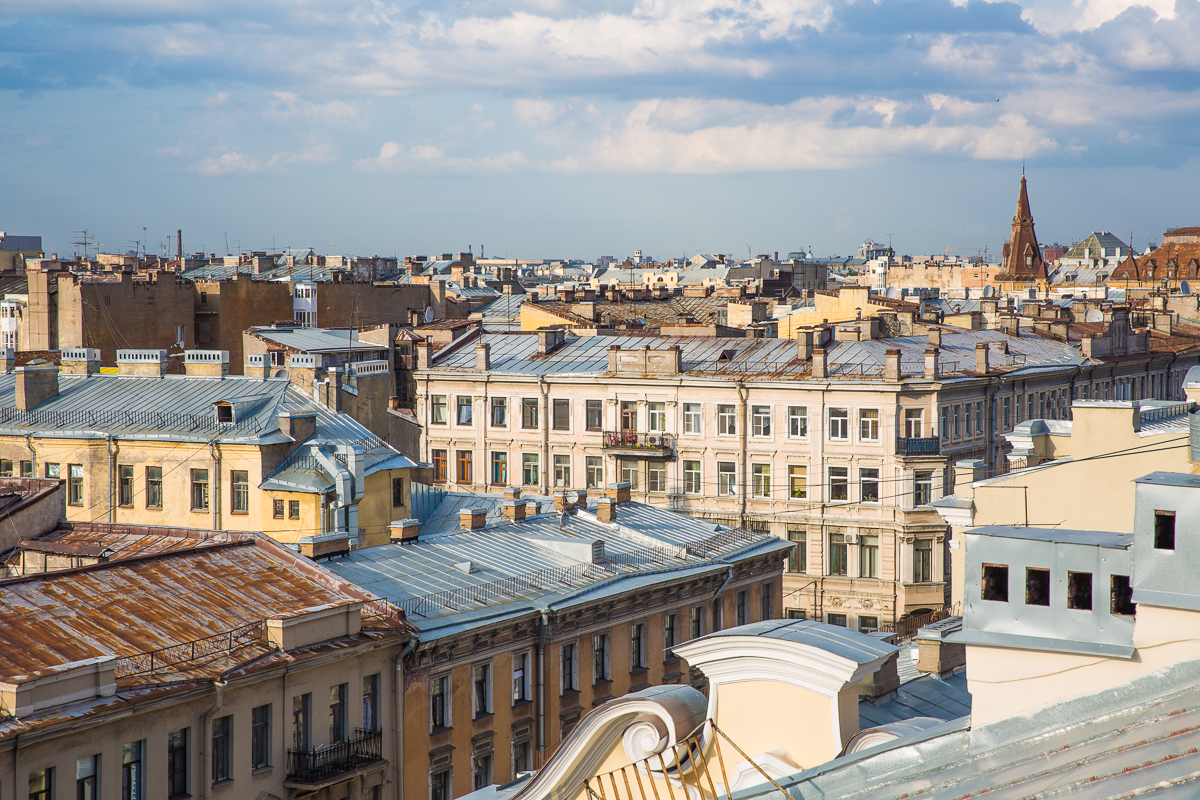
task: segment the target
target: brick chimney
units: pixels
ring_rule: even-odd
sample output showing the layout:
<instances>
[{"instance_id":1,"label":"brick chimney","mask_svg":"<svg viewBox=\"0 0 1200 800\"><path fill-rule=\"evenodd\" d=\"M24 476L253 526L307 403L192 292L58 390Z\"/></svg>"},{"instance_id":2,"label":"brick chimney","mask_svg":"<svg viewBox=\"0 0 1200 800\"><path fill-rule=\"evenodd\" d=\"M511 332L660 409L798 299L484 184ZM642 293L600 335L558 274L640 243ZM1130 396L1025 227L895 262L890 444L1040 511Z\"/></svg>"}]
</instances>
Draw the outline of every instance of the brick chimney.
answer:
<instances>
[{"instance_id":1,"label":"brick chimney","mask_svg":"<svg viewBox=\"0 0 1200 800\"><path fill-rule=\"evenodd\" d=\"M476 371L485 372L490 369L490 344L480 341L475 344Z\"/></svg>"},{"instance_id":2,"label":"brick chimney","mask_svg":"<svg viewBox=\"0 0 1200 800\"><path fill-rule=\"evenodd\" d=\"M390 522L389 526L391 542L405 544L417 541L419 537L419 521L416 519L404 519Z\"/></svg>"},{"instance_id":3,"label":"brick chimney","mask_svg":"<svg viewBox=\"0 0 1200 800\"><path fill-rule=\"evenodd\" d=\"M815 379L825 379L827 372L827 351L823 348L817 348L812 351L812 377Z\"/></svg>"},{"instance_id":4,"label":"brick chimney","mask_svg":"<svg viewBox=\"0 0 1200 800\"><path fill-rule=\"evenodd\" d=\"M797 357L802 360L806 361L812 358L813 350L813 331L799 331L797 337Z\"/></svg>"},{"instance_id":5,"label":"brick chimney","mask_svg":"<svg viewBox=\"0 0 1200 800\"><path fill-rule=\"evenodd\" d=\"M526 515L526 503L520 501L516 499L507 499L503 501L503 515L505 520L518 522L524 520Z\"/></svg>"},{"instance_id":6,"label":"brick chimney","mask_svg":"<svg viewBox=\"0 0 1200 800\"><path fill-rule=\"evenodd\" d=\"M59 369L55 364L44 363L31 363L23 367L15 367L16 383L16 407L20 410L32 409L44 402L59 395Z\"/></svg>"},{"instance_id":7,"label":"brick chimney","mask_svg":"<svg viewBox=\"0 0 1200 800\"><path fill-rule=\"evenodd\" d=\"M614 501L618 504L628 503L631 499L631 489L632 487L630 482L616 482L607 484L606 491L606 496Z\"/></svg>"},{"instance_id":8,"label":"brick chimney","mask_svg":"<svg viewBox=\"0 0 1200 800\"><path fill-rule=\"evenodd\" d=\"M123 375L162 377L166 372L168 361L168 354L166 350L146 349L118 349L117 356L118 374Z\"/></svg>"},{"instance_id":9,"label":"brick chimney","mask_svg":"<svg viewBox=\"0 0 1200 800\"><path fill-rule=\"evenodd\" d=\"M585 490L577 490L575 495L577 495L575 505L577 509L586 510L588 497L588 492Z\"/></svg>"},{"instance_id":10,"label":"brick chimney","mask_svg":"<svg viewBox=\"0 0 1200 800\"><path fill-rule=\"evenodd\" d=\"M486 523L487 512L485 508L468 508L460 510L460 525L465 530L476 530L484 528Z\"/></svg>"},{"instance_id":11,"label":"brick chimney","mask_svg":"<svg viewBox=\"0 0 1200 800\"><path fill-rule=\"evenodd\" d=\"M61 368L62 374L73 374L92 375L100 373L101 361L100 350L93 348L63 348L60 353Z\"/></svg>"},{"instance_id":12,"label":"brick chimney","mask_svg":"<svg viewBox=\"0 0 1200 800\"><path fill-rule=\"evenodd\" d=\"M989 349L987 343L980 343L976 345L976 372L983 374L987 374L989 370Z\"/></svg>"},{"instance_id":13,"label":"brick chimney","mask_svg":"<svg viewBox=\"0 0 1200 800\"><path fill-rule=\"evenodd\" d=\"M602 497L597 499L597 509L596 514L598 521L606 523L611 523L615 521L617 513L617 501L610 497Z\"/></svg>"},{"instance_id":14,"label":"brick chimney","mask_svg":"<svg viewBox=\"0 0 1200 800\"><path fill-rule=\"evenodd\" d=\"M925 378L930 379L937 379L939 376L939 351L937 347L930 347L925 350Z\"/></svg>"},{"instance_id":15,"label":"brick chimney","mask_svg":"<svg viewBox=\"0 0 1200 800\"><path fill-rule=\"evenodd\" d=\"M937 328L929 328L927 334L929 347L941 348L941 330Z\"/></svg>"},{"instance_id":16,"label":"brick chimney","mask_svg":"<svg viewBox=\"0 0 1200 800\"><path fill-rule=\"evenodd\" d=\"M270 355L265 353L255 353L246 355L246 361L244 369L244 373L247 377L251 377L259 379L265 379L271 376L271 366Z\"/></svg>"},{"instance_id":17,"label":"brick chimney","mask_svg":"<svg viewBox=\"0 0 1200 800\"><path fill-rule=\"evenodd\" d=\"M12 348L0 348L0 372L7 373L12 372L15 367L15 350Z\"/></svg>"},{"instance_id":18,"label":"brick chimney","mask_svg":"<svg viewBox=\"0 0 1200 800\"><path fill-rule=\"evenodd\" d=\"M417 358L417 363L416 368L419 370L425 370L430 368L433 356L433 344L429 341L424 341L416 344Z\"/></svg>"},{"instance_id":19,"label":"brick chimney","mask_svg":"<svg viewBox=\"0 0 1200 800\"><path fill-rule=\"evenodd\" d=\"M503 491L503 496L505 500L520 500L522 489L517 486L506 486Z\"/></svg>"},{"instance_id":20,"label":"brick chimney","mask_svg":"<svg viewBox=\"0 0 1200 800\"><path fill-rule=\"evenodd\" d=\"M189 376L226 377L229 371L229 352L224 350L185 350L184 357L185 374Z\"/></svg>"},{"instance_id":21,"label":"brick chimney","mask_svg":"<svg viewBox=\"0 0 1200 800\"><path fill-rule=\"evenodd\" d=\"M542 505L540 501L534 500L525 500L526 512L526 516L534 516L540 514L542 510Z\"/></svg>"},{"instance_id":22,"label":"brick chimney","mask_svg":"<svg viewBox=\"0 0 1200 800\"><path fill-rule=\"evenodd\" d=\"M884 376L885 380L894 381L899 381L901 378L901 350L892 348L885 351L885 365Z\"/></svg>"}]
</instances>

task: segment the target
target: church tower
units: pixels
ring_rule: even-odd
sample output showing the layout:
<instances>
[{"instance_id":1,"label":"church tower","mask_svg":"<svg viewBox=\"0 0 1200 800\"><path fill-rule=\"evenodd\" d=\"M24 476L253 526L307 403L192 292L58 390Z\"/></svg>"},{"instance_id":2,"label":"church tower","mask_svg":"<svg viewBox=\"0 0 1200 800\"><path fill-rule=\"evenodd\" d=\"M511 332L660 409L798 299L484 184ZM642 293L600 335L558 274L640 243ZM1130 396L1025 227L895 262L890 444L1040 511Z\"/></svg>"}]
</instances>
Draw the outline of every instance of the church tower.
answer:
<instances>
[{"instance_id":1,"label":"church tower","mask_svg":"<svg viewBox=\"0 0 1200 800\"><path fill-rule=\"evenodd\" d=\"M1038 284L1040 288L1044 288L1048 282L1048 275L1034 228L1034 221L1030 209L1025 176L1022 174L1016 212L1012 221L1010 240L1004 245L1002 270L996 277L1001 284L1015 284L1011 288L1022 288L1018 285Z\"/></svg>"}]
</instances>

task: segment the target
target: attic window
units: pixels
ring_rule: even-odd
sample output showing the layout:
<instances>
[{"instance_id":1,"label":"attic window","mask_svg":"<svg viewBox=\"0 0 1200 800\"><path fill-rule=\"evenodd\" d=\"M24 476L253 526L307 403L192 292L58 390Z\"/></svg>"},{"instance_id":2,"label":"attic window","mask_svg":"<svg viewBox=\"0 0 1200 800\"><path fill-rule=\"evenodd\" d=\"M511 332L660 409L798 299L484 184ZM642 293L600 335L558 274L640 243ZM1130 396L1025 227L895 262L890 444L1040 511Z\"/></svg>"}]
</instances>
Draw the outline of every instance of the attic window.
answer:
<instances>
[{"instance_id":1,"label":"attic window","mask_svg":"<svg viewBox=\"0 0 1200 800\"><path fill-rule=\"evenodd\" d=\"M991 601L1008 602L1008 565L998 565L984 564L982 575L982 599Z\"/></svg>"},{"instance_id":2,"label":"attic window","mask_svg":"<svg viewBox=\"0 0 1200 800\"><path fill-rule=\"evenodd\" d=\"M1156 510L1154 521L1154 548L1162 550L1175 550L1175 512Z\"/></svg>"},{"instance_id":3,"label":"attic window","mask_svg":"<svg viewBox=\"0 0 1200 800\"><path fill-rule=\"evenodd\" d=\"M1027 605L1050 606L1050 574L1048 569L1027 568L1026 591L1025 601Z\"/></svg>"},{"instance_id":4,"label":"attic window","mask_svg":"<svg viewBox=\"0 0 1200 800\"><path fill-rule=\"evenodd\" d=\"M216 407L217 423L233 423L233 409L231 404L218 404Z\"/></svg>"},{"instance_id":5,"label":"attic window","mask_svg":"<svg viewBox=\"0 0 1200 800\"><path fill-rule=\"evenodd\" d=\"M733 349L726 349L722 351L722 352L718 360L720 362L727 362L733 360L737 355L737 351Z\"/></svg>"},{"instance_id":6,"label":"attic window","mask_svg":"<svg viewBox=\"0 0 1200 800\"><path fill-rule=\"evenodd\" d=\"M1068 608L1079 610L1092 610L1092 573L1084 572L1068 572Z\"/></svg>"},{"instance_id":7,"label":"attic window","mask_svg":"<svg viewBox=\"0 0 1200 800\"><path fill-rule=\"evenodd\" d=\"M1132 602L1132 590L1129 576L1113 574L1111 578L1111 589L1110 612L1115 615L1134 615L1136 611L1136 604Z\"/></svg>"}]
</instances>

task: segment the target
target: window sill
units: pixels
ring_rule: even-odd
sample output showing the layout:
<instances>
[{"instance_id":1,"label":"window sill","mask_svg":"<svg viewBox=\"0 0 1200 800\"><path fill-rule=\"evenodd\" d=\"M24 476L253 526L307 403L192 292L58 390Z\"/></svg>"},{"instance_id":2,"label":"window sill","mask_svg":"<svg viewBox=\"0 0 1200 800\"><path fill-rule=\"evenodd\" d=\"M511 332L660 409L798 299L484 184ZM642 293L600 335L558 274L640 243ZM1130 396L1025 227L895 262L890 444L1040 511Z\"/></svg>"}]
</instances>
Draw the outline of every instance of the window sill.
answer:
<instances>
[{"instance_id":1,"label":"window sill","mask_svg":"<svg viewBox=\"0 0 1200 800\"><path fill-rule=\"evenodd\" d=\"M230 514L232 516L249 516L249 511L232 511L231 509Z\"/></svg>"},{"instance_id":2,"label":"window sill","mask_svg":"<svg viewBox=\"0 0 1200 800\"><path fill-rule=\"evenodd\" d=\"M193 508L190 509L191 513L203 514L208 514L212 512L208 509L203 509Z\"/></svg>"},{"instance_id":3,"label":"window sill","mask_svg":"<svg viewBox=\"0 0 1200 800\"><path fill-rule=\"evenodd\" d=\"M281 516L273 516L272 519L277 520L282 520L285 518Z\"/></svg>"},{"instance_id":4,"label":"window sill","mask_svg":"<svg viewBox=\"0 0 1200 800\"><path fill-rule=\"evenodd\" d=\"M593 692L598 693L603 690L607 690L611 687L612 681L611 679L603 679L592 684Z\"/></svg>"},{"instance_id":5,"label":"window sill","mask_svg":"<svg viewBox=\"0 0 1200 800\"><path fill-rule=\"evenodd\" d=\"M528 699L523 699L517 701L513 703L511 707L514 711L523 709L531 705L532 701Z\"/></svg>"},{"instance_id":6,"label":"window sill","mask_svg":"<svg viewBox=\"0 0 1200 800\"><path fill-rule=\"evenodd\" d=\"M149 506L145 508L146 511L155 512L160 512L164 509L160 506L156 507L149 507Z\"/></svg>"},{"instance_id":7,"label":"window sill","mask_svg":"<svg viewBox=\"0 0 1200 800\"><path fill-rule=\"evenodd\" d=\"M273 765L266 765L252 769L251 775L255 775L263 774L273 770Z\"/></svg>"},{"instance_id":8,"label":"window sill","mask_svg":"<svg viewBox=\"0 0 1200 800\"><path fill-rule=\"evenodd\" d=\"M449 733L453 731L453 727L439 726L432 728L430 732L431 737Z\"/></svg>"},{"instance_id":9,"label":"window sill","mask_svg":"<svg viewBox=\"0 0 1200 800\"><path fill-rule=\"evenodd\" d=\"M486 712L475 715L472 719L473 722L486 722L491 720L493 716L493 712Z\"/></svg>"},{"instance_id":10,"label":"window sill","mask_svg":"<svg viewBox=\"0 0 1200 800\"><path fill-rule=\"evenodd\" d=\"M575 689L569 689L564 691L560 694L560 698L565 699L571 699L578 698L580 694L579 690Z\"/></svg>"},{"instance_id":11,"label":"window sill","mask_svg":"<svg viewBox=\"0 0 1200 800\"><path fill-rule=\"evenodd\" d=\"M135 507L131 504L120 504L119 503L118 508L127 509L131 509Z\"/></svg>"},{"instance_id":12,"label":"window sill","mask_svg":"<svg viewBox=\"0 0 1200 800\"><path fill-rule=\"evenodd\" d=\"M211 783L212 788L218 788L233 784L235 779L229 778L225 778Z\"/></svg>"}]
</instances>

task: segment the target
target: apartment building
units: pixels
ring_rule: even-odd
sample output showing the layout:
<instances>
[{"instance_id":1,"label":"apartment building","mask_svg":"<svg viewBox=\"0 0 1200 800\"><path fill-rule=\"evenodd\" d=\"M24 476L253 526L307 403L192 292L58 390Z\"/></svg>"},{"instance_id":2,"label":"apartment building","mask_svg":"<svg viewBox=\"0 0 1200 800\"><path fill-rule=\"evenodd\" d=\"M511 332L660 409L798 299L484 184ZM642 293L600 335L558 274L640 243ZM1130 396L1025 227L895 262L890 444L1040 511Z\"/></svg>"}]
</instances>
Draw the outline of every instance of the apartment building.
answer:
<instances>
[{"instance_id":1,"label":"apartment building","mask_svg":"<svg viewBox=\"0 0 1200 800\"><path fill-rule=\"evenodd\" d=\"M419 535L417 520L397 521L393 544L356 551L328 563L336 574L401 608L418 631L419 642L407 658L404 679L405 799L447 800L537 769L571 731L607 700L660 684L691 684L699 680L672 648L722 628L781 616L780 575L788 546L773 537L739 530L629 501L630 486L617 482L597 497L595 492L559 493L554 510L525 501L519 488L506 488L502 521L488 525L484 508L464 508L459 531Z\"/></svg>"}]
</instances>

